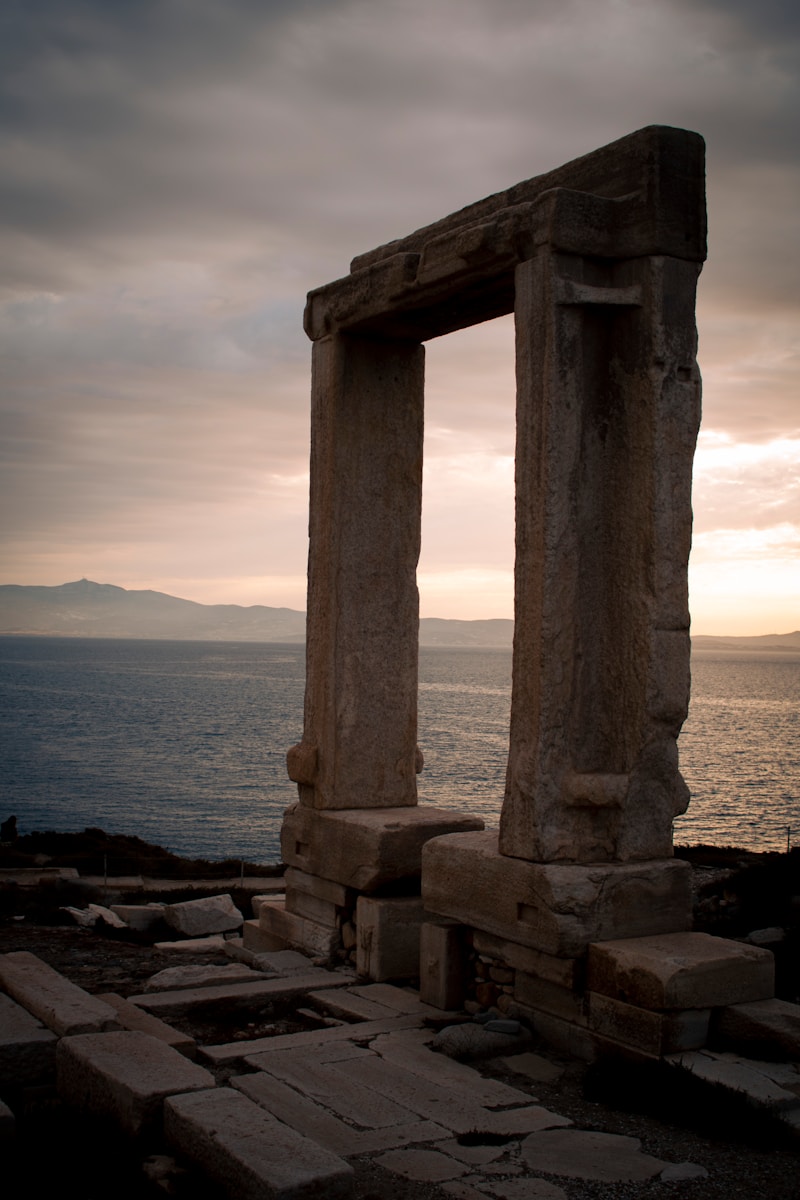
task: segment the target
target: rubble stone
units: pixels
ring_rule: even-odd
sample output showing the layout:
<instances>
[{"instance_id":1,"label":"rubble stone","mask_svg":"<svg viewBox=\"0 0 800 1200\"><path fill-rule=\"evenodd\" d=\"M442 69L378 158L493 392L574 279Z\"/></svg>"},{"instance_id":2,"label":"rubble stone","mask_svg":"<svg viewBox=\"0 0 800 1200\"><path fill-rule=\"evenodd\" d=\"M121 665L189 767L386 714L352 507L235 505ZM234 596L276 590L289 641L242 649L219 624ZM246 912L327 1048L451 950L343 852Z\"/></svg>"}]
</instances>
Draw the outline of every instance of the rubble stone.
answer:
<instances>
[{"instance_id":1,"label":"rubble stone","mask_svg":"<svg viewBox=\"0 0 800 1200\"><path fill-rule=\"evenodd\" d=\"M166 905L163 910L165 922L177 931L189 937L203 936L237 929L242 925L244 918L234 904L230 895L226 894Z\"/></svg>"}]
</instances>

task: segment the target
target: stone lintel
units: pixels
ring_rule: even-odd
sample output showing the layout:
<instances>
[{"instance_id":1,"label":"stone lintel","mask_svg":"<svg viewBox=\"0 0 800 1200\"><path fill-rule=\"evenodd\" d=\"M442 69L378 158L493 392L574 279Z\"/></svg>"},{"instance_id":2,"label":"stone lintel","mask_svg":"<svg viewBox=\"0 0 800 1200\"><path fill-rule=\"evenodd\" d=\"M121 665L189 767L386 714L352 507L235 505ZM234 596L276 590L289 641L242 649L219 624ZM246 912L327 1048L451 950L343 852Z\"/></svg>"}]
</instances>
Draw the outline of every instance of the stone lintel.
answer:
<instances>
[{"instance_id":1,"label":"stone lintel","mask_svg":"<svg viewBox=\"0 0 800 1200\"><path fill-rule=\"evenodd\" d=\"M587 986L592 991L648 1010L706 1009L769 999L774 995L774 956L767 950L696 932L675 932L603 942L589 946Z\"/></svg>"},{"instance_id":2,"label":"stone lintel","mask_svg":"<svg viewBox=\"0 0 800 1200\"><path fill-rule=\"evenodd\" d=\"M640 129L544 174L531 178L468 206L403 238L391 242L354 258L350 269L354 272L400 252L419 253L428 242L457 228L484 222L502 209L534 200L544 192L556 188L566 188L610 198L621 198L636 194L643 209L651 203L662 210L662 220L669 221L663 236L671 229L675 240L674 248L650 251L646 253L682 253L677 256L703 261L706 253L705 170L703 138L697 133L674 127L652 125Z\"/></svg>"},{"instance_id":3,"label":"stone lintel","mask_svg":"<svg viewBox=\"0 0 800 1200\"><path fill-rule=\"evenodd\" d=\"M639 256L650 242L639 230L629 230L634 214L631 200L614 200L565 189L554 189L532 201L502 210L485 223L459 228L431 240L419 255L401 252L309 293L305 319L306 332L313 341L336 332L365 333L421 341L507 314L514 308L514 268L535 255L540 246L547 244L559 251L602 258ZM616 292L606 300L596 295L563 299L565 303L620 303Z\"/></svg>"},{"instance_id":4,"label":"stone lintel","mask_svg":"<svg viewBox=\"0 0 800 1200\"><path fill-rule=\"evenodd\" d=\"M691 881L689 864L673 859L628 863L563 864L530 862L499 854L497 831L446 835L431 842L423 849L422 897L427 912L451 918L503 939L559 957L579 958L590 943L617 937L634 937L653 932L673 932L687 929L691 920Z\"/></svg>"},{"instance_id":5,"label":"stone lintel","mask_svg":"<svg viewBox=\"0 0 800 1200\"><path fill-rule=\"evenodd\" d=\"M317 810L298 804L286 812L281 833L282 861L308 875L317 876L351 889L365 892L420 875L422 846L429 840L449 833L484 829L480 818L430 806L399 807L379 809Z\"/></svg>"}]
</instances>

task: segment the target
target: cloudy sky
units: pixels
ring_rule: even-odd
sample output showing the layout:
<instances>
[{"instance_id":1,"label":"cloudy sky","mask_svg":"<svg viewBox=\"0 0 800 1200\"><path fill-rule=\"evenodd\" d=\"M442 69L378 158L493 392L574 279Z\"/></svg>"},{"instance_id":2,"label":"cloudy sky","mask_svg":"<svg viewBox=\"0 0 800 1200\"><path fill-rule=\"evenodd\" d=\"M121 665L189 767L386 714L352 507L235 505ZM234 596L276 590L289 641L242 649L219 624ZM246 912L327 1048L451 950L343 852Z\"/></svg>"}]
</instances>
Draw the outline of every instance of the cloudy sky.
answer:
<instances>
[{"instance_id":1,"label":"cloudy sky","mask_svg":"<svg viewBox=\"0 0 800 1200\"><path fill-rule=\"evenodd\" d=\"M695 633L784 633L800 627L800 149L798 113L800 6L793 0L100 0L6 0L0 18L0 118L4 165L0 194L3 510L0 582L55 585L84 576L130 588L153 588L199 601L305 607L309 353L301 322L306 291L346 273L352 256L649 123L697 129L707 139L710 257L700 281L698 313L705 414L696 463L691 595ZM509 318L428 344L425 511L420 581L422 615L471 618L513 615L513 362Z\"/></svg>"}]
</instances>

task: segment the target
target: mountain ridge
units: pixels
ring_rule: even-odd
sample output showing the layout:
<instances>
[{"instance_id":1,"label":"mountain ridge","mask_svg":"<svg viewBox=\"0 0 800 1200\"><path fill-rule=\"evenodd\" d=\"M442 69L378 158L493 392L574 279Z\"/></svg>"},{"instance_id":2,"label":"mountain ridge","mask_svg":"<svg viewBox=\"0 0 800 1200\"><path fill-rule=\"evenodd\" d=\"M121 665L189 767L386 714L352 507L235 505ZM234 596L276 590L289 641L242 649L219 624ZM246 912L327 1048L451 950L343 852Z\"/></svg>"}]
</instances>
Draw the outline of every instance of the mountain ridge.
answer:
<instances>
[{"instance_id":1,"label":"mountain ridge","mask_svg":"<svg viewBox=\"0 0 800 1200\"><path fill-rule=\"evenodd\" d=\"M262 641L299 644L305 641L306 612L285 607L228 604L208 605L152 590L130 590L111 584L97 583L86 578L57 586L0 584L0 636L94 637L226 641ZM427 647L512 648L513 620L500 618L477 620L422 618L420 622L420 644ZM788 651L800 653L800 630L789 633L738 637L695 635L692 640L694 650Z\"/></svg>"}]
</instances>

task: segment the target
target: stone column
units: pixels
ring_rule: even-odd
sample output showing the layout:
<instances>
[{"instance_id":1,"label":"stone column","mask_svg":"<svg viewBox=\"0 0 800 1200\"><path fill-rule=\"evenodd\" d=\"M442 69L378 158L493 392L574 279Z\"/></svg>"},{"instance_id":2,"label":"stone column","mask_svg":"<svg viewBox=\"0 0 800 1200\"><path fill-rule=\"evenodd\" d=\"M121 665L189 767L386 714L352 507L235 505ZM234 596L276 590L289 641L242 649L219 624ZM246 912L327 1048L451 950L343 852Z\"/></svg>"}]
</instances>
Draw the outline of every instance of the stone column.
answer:
<instances>
[{"instance_id":1,"label":"stone column","mask_svg":"<svg viewBox=\"0 0 800 1200\"><path fill-rule=\"evenodd\" d=\"M335 333L313 345L310 534L307 637L307 669L303 741L288 753L289 775L298 783L301 805L330 810L416 806L416 743L418 652L418 598L416 570L420 547L423 418L424 350L420 344Z\"/></svg>"},{"instance_id":2,"label":"stone column","mask_svg":"<svg viewBox=\"0 0 800 1200\"><path fill-rule=\"evenodd\" d=\"M659 255L613 262L544 250L516 270L517 379L516 596L510 751L499 852L533 862L620 862L662 858L672 855L672 820L688 803L688 792L679 772L676 739L688 709L690 644L686 570L691 536L691 470L700 412L694 308L698 263Z\"/></svg>"}]
</instances>

